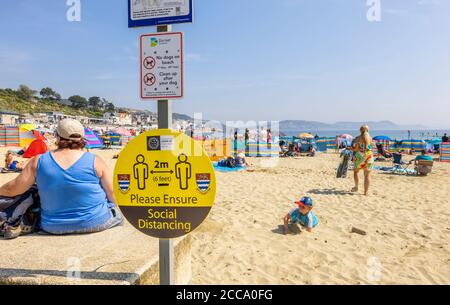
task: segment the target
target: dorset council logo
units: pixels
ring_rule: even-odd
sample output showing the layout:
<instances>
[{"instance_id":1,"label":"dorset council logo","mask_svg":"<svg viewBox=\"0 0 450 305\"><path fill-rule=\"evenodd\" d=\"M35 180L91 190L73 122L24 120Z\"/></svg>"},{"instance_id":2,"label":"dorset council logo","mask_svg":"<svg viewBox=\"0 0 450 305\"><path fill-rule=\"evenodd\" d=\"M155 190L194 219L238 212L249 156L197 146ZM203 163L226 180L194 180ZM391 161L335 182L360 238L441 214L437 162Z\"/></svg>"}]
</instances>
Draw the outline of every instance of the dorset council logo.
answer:
<instances>
[{"instance_id":1,"label":"dorset council logo","mask_svg":"<svg viewBox=\"0 0 450 305\"><path fill-rule=\"evenodd\" d=\"M126 194L129 191L130 187L130 178L131 176L127 174L120 174L118 175L118 179L119 189L120 189L122 193Z\"/></svg>"},{"instance_id":2,"label":"dorset council logo","mask_svg":"<svg viewBox=\"0 0 450 305\"><path fill-rule=\"evenodd\" d=\"M151 38L150 41L151 47L157 47L158 45L158 39L156 38Z\"/></svg>"},{"instance_id":3,"label":"dorset council logo","mask_svg":"<svg viewBox=\"0 0 450 305\"><path fill-rule=\"evenodd\" d=\"M199 174L196 174L196 181L198 189L201 193L206 193L209 191L210 185L210 174L208 173L203 173Z\"/></svg>"}]
</instances>

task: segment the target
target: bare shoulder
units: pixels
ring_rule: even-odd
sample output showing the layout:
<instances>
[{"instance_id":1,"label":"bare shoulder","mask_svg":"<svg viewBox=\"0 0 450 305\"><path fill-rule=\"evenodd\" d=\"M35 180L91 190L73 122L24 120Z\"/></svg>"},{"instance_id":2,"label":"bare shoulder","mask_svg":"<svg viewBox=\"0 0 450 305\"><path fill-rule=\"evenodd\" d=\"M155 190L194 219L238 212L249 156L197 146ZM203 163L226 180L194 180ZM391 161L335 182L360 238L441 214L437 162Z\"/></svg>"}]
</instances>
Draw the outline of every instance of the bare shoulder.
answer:
<instances>
[{"instance_id":1,"label":"bare shoulder","mask_svg":"<svg viewBox=\"0 0 450 305\"><path fill-rule=\"evenodd\" d=\"M105 170L107 170L107 166L104 160L99 156L95 155L94 167L97 175L100 179L101 178Z\"/></svg>"},{"instance_id":2,"label":"bare shoulder","mask_svg":"<svg viewBox=\"0 0 450 305\"><path fill-rule=\"evenodd\" d=\"M26 168L29 167L34 171L36 171L38 164L38 160L39 162L40 155L38 155L36 156L32 158L31 158L26 167Z\"/></svg>"},{"instance_id":3,"label":"bare shoulder","mask_svg":"<svg viewBox=\"0 0 450 305\"><path fill-rule=\"evenodd\" d=\"M26 180L33 179L37 176L36 175L38 164L39 158L40 156L39 155L30 159L30 161L28 162L23 170L19 176L19 177L24 179Z\"/></svg>"}]
</instances>

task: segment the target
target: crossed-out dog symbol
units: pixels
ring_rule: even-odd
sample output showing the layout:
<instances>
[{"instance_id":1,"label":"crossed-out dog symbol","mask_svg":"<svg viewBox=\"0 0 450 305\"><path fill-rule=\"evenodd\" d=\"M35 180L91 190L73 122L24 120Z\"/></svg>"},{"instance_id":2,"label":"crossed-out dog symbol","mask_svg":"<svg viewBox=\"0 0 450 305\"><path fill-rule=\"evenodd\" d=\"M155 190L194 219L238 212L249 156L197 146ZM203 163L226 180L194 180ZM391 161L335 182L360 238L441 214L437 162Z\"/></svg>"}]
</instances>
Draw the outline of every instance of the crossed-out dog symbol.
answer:
<instances>
[{"instance_id":1,"label":"crossed-out dog symbol","mask_svg":"<svg viewBox=\"0 0 450 305\"><path fill-rule=\"evenodd\" d=\"M144 60L144 64L145 68L150 70L154 68L156 64L156 62L154 58L152 57L146 57Z\"/></svg>"},{"instance_id":2,"label":"crossed-out dog symbol","mask_svg":"<svg viewBox=\"0 0 450 305\"><path fill-rule=\"evenodd\" d=\"M156 80L156 78L154 74L150 73L149 73L144 76L144 83L148 86L153 86L155 84Z\"/></svg>"}]
</instances>

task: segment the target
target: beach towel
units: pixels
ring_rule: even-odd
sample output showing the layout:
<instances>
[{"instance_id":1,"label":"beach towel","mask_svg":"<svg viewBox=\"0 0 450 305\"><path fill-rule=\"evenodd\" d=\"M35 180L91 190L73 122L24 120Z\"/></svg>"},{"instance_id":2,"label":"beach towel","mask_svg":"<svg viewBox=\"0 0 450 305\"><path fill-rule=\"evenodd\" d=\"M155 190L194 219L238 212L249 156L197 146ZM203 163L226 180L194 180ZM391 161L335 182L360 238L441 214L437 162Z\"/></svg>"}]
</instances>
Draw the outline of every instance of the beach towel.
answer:
<instances>
[{"instance_id":1,"label":"beach towel","mask_svg":"<svg viewBox=\"0 0 450 305\"><path fill-rule=\"evenodd\" d=\"M395 166L393 167L373 166L372 169L375 170L387 172L393 173L406 174L414 174L417 172L413 169L407 169Z\"/></svg>"},{"instance_id":2,"label":"beach towel","mask_svg":"<svg viewBox=\"0 0 450 305\"><path fill-rule=\"evenodd\" d=\"M232 168L228 167L220 166L216 163L213 163L214 168L216 171L223 172L233 172L242 171L246 169L246 167L236 167Z\"/></svg>"},{"instance_id":3,"label":"beach towel","mask_svg":"<svg viewBox=\"0 0 450 305\"><path fill-rule=\"evenodd\" d=\"M349 163L352 158L353 154L353 152L349 150L344 150L341 154L341 161L338 168L337 173L337 178L346 178L349 166Z\"/></svg>"},{"instance_id":4,"label":"beach towel","mask_svg":"<svg viewBox=\"0 0 450 305\"><path fill-rule=\"evenodd\" d=\"M0 172L1 174L8 173L19 173L23 171L20 169L12 169L4 167L5 168L0 168Z\"/></svg>"}]
</instances>

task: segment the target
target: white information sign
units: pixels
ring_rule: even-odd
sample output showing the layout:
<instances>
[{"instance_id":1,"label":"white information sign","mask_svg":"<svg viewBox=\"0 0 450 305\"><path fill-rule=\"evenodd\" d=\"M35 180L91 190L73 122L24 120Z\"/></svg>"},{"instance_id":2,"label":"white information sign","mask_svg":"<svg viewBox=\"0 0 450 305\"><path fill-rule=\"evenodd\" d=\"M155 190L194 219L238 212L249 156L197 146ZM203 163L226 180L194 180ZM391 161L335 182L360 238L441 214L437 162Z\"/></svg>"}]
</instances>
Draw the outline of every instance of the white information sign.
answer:
<instances>
[{"instance_id":1,"label":"white information sign","mask_svg":"<svg viewBox=\"0 0 450 305\"><path fill-rule=\"evenodd\" d=\"M141 99L174 99L183 97L183 37L181 32L174 32L172 33L163 33L142 35L140 39L141 51Z\"/></svg>"},{"instance_id":2,"label":"white information sign","mask_svg":"<svg viewBox=\"0 0 450 305\"><path fill-rule=\"evenodd\" d=\"M140 20L152 18L174 17L179 16L185 16L190 14L191 10L191 5L189 0L131 0L131 12L130 16L131 20Z\"/></svg>"}]
</instances>

